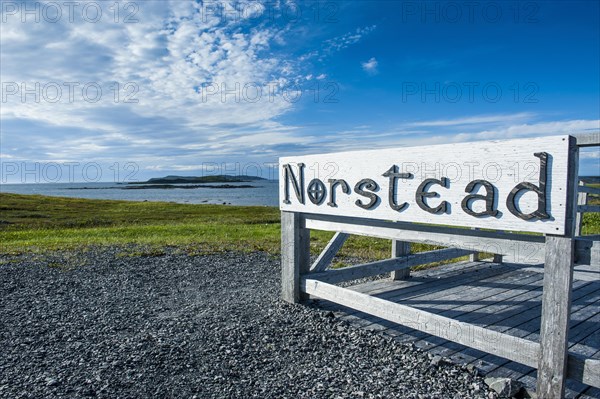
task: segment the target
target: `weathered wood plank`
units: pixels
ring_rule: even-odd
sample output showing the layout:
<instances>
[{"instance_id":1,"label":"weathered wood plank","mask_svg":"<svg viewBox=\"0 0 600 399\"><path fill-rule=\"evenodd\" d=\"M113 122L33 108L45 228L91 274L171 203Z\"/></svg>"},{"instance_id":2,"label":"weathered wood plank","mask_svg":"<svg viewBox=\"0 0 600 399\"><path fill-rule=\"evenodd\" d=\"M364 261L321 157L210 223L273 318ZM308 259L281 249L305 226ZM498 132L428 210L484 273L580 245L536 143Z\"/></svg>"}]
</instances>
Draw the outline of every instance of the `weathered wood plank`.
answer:
<instances>
[{"instance_id":1,"label":"weathered wood plank","mask_svg":"<svg viewBox=\"0 0 600 399\"><path fill-rule=\"evenodd\" d=\"M588 321L591 316L598 316L599 309L595 304L600 298L600 290L596 291L581 297L577 300L573 302L571 317L571 324L569 338L569 353L575 355L589 357L599 349L591 349L583 345L579 345L579 341L588 335L589 329L579 327ZM516 378L528 373L532 375L535 371L528 367L518 364L508 364L504 366L510 369L506 375L507 377ZM540 339L539 332L534 323L528 322L528 327L520 328L523 333L531 331L528 335L518 334L520 337L531 340L536 341ZM571 388L572 391L579 392L583 392L586 386L576 381L566 381L566 386ZM595 328L597 331L597 324Z\"/></svg>"},{"instance_id":2,"label":"weathered wood plank","mask_svg":"<svg viewBox=\"0 0 600 399\"><path fill-rule=\"evenodd\" d=\"M462 276L462 278L472 272L491 269L493 267L486 263L457 262L455 263L442 265L424 270L420 270L409 280L398 281L392 284L388 280L382 279L368 282L352 286L354 290L372 295L383 293L392 290L406 292L411 287L418 286L422 287L437 280L442 278L446 281L457 276Z\"/></svg>"},{"instance_id":3,"label":"weathered wood plank","mask_svg":"<svg viewBox=\"0 0 600 399\"><path fill-rule=\"evenodd\" d=\"M600 206L596 205L580 205L578 206L577 207L577 211L580 212L600 212Z\"/></svg>"},{"instance_id":4,"label":"weathered wood plank","mask_svg":"<svg viewBox=\"0 0 600 399\"><path fill-rule=\"evenodd\" d=\"M403 304L416 307L423 310L430 310L439 315L456 319L462 322L469 322L483 316L485 309L499 301L508 301L518 294L530 289L529 283L541 280L541 276L534 274L527 277L517 274L508 279L501 274L480 280L475 288L458 287L449 291L441 290L432 295L426 295L402 300ZM448 349L449 345L457 349L463 347L438 337L430 337L427 332L410 331L410 340L427 339L427 350L431 352L433 348L440 346L440 350L433 352L444 356L448 356L456 351ZM493 288L497 283L507 281L509 285ZM510 287L511 282L522 284L517 287ZM402 329L394 328L399 331L409 332L408 329Z\"/></svg>"},{"instance_id":5,"label":"weathered wood plank","mask_svg":"<svg viewBox=\"0 0 600 399\"><path fill-rule=\"evenodd\" d=\"M507 255L517 263L534 264L544 263L544 237L540 236L461 229L438 226L428 226L405 223L397 223L359 219L351 219L332 216L322 216L310 214L306 216L306 226L311 229L344 232L350 234L361 235L403 241L421 243L465 249L475 252L484 252Z\"/></svg>"},{"instance_id":6,"label":"weathered wood plank","mask_svg":"<svg viewBox=\"0 0 600 399\"><path fill-rule=\"evenodd\" d=\"M335 256L342 247L349 235L345 233L336 232L332 238L316 260L315 261L310 268L310 272L321 272L327 269Z\"/></svg>"},{"instance_id":7,"label":"weathered wood plank","mask_svg":"<svg viewBox=\"0 0 600 399\"><path fill-rule=\"evenodd\" d=\"M430 146L312 155L302 155L280 158L280 210L286 211L422 223L553 234L563 234L565 226L567 171L568 167L569 135L526 139L468 143L456 143ZM535 218L526 220L518 216L512 201L507 200L510 192L523 182L540 185L540 173L527 173L533 164L547 179L547 185L541 197L528 189L519 199L517 207L527 214L537 211L539 198L546 198L550 218ZM492 217L478 217L468 213L483 213L486 209L484 200L473 200L468 212L463 201L466 196L465 189L474 181L484 181L493 186L496 198L494 208L499 212ZM440 198L423 199L419 194L422 190L439 193ZM367 181L375 201L368 200L362 193ZM484 193L488 190L479 186L468 189L472 193ZM430 212L426 210L439 206L443 206L438 211ZM545 155L552 162L541 161ZM306 195L296 195L295 189Z\"/></svg>"},{"instance_id":8,"label":"weathered wood plank","mask_svg":"<svg viewBox=\"0 0 600 399\"><path fill-rule=\"evenodd\" d=\"M485 279L481 279L478 287L459 287L450 291L440 291L437 295L419 297L412 299L403 300L402 303L425 310L429 309L437 314L456 319L462 322L480 324L478 319L482 319L494 306L509 301L513 302L519 300L518 296L531 292L532 288L531 284L541 281L541 276L534 274L525 277L516 273L511 279L502 274ZM436 338L428 341L434 346L444 344L446 341ZM418 339L426 337L426 333L418 332L410 335ZM511 283L519 283L511 287ZM449 350L444 356L450 355ZM506 285L496 284L500 282ZM433 298L434 302L429 303Z\"/></svg>"},{"instance_id":9,"label":"weathered wood plank","mask_svg":"<svg viewBox=\"0 0 600 399\"><path fill-rule=\"evenodd\" d=\"M578 192L580 193L584 193L591 194L600 195L600 188L597 188L589 186L583 185L579 185L578 188Z\"/></svg>"},{"instance_id":10,"label":"weathered wood plank","mask_svg":"<svg viewBox=\"0 0 600 399\"><path fill-rule=\"evenodd\" d=\"M423 331L427 331L437 336L495 354L516 361L533 366L537 364L539 352L539 344L526 340L502 334L496 334L489 330L470 324L461 322L445 317L367 295L309 278L301 278L302 291L316 296L339 303L345 306Z\"/></svg>"},{"instance_id":11,"label":"weathered wood plank","mask_svg":"<svg viewBox=\"0 0 600 399\"><path fill-rule=\"evenodd\" d=\"M588 385L600 388L600 360L596 359L584 358L571 354L568 354L568 362L567 375L568 377L582 382ZM538 380L539 382L539 375Z\"/></svg>"},{"instance_id":12,"label":"weathered wood plank","mask_svg":"<svg viewBox=\"0 0 600 399\"><path fill-rule=\"evenodd\" d=\"M538 341L541 316L541 301L536 298L532 298L527 302L529 306L518 307L513 311L509 311L504 313L494 314L487 316L483 325L477 320L477 324L492 330L504 333L521 338ZM589 295L595 295L598 291L598 286L587 282L577 281L573 283L574 291L572 299L572 310L577 310L588 305L586 301ZM486 372L490 372L496 368L505 365L508 361L489 354L480 355L478 360L490 366L482 366L481 368ZM465 350L463 354L472 355L477 352L469 348Z\"/></svg>"},{"instance_id":13,"label":"weathered wood plank","mask_svg":"<svg viewBox=\"0 0 600 399\"><path fill-rule=\"evenodd\" d=\"M585 147L600 146L600 133L594 132L590 133L585 133L575 134L574 136L576 139L576 143L578 147Z\"/></svg>"},{"instance_id":14,"label":"weathered wood plank","mask_svg":"<svg viewBox=\"0 0 600 399\"><path fill-rule=\"evenodd\" d=\"M581 280L585 281L596 282L600 281L600 265L594 265L585 264L581 265L575 265L573 279L576 280ZM544 269L543 266L537 265L533 265L528 267L521 269L527 271L531 271L539 273L544 273Z\"/></svg>"},{"instance_id":15,"label":"weathered wood plank","mask_svg":"<svg viewBox=\"0 0 600 399\"><path fill-rule=\"evenodd\" d=\"M570 138L567 165L568 180L566 190L565 230L562 236L546 235L544 271L544 282L540 334L540 350L538 366L538 376L536 390L538 397L552 399L561 399L564 395L567 372L568 349L569 345L568 336L570 327L573 272L575 260L575 243L573 238L576 234L577 199L578 157L578 152L574 138Z\"/></svg>"},{"instance_id":16,"label":"weathered wood plank","mask_svg":"<svg viewBox=\"0 0 600 399\"><path fill-rule=\"evenodd\" d=\"M401 258L405 256L410 255L411 249L411 243L404 241L392 240L391 257L394 258ZM391 274L391 280L402 280L407 279L410 275L410 268L404 268L404 269L392 271Z\"/></svg>"},{"instance_id":17,"label":"weathered wood plank","mask_svg":"<svg viewBox=\"0 0 600 399\"><path fill-rule=\"evenodd\" d=\"M434 262L457 258L463 256L468 255L470 251L452 248L438 250L409 255L399 258L395 258L389 259L336 269L318 273L311 273L309 278L325 282L335 283L367 277L403 269Z\"/></svg>"},{"instance_id":18,"label":"weathered wood plank","mask_svg":"<svg viewBox=\"0 0 600 399\"><path fill-rule=\"evenodd\" d=\"M540 308L540 302L533 299L540 296L540 290L536 288L535 292L531 291L523 293L515 298L511 302L517 301L526 303L537 304L528 310L519 306L519 317L514 318L514 314L503 312L503 310L515 305L513 304L506 304L506 302L499 302L495 305L492 305L487 314L476 312L468 313L468 316L464 318L461 317L461 321L475 321L480 325L490 323L501 323L500 327L504 326L506 319L511 321L522 318L524 322L528 318L532 319L526 322L534 327L536 318L539 324L540 314L535 312L535 308ZM586 309L586 304L593 298L597 297L598 290L598 286L583 282L577 282L574 287L576 289L574 299L576 305L573 310L578 309L575 313L574 317L578 319L585 318L584 313L589 313L589 305ZM575 369L588 384L591 379L595 379L594 369L594 363L587 362L587 367L591 369L585 377L583 377L583 363L577 367L577 360L575 360ZM365 322L367 318L361 319L362 327L369 328L382 328L390 327L390 324L380 324L380 326L375 326ZM458 361L468 359L471 356L462 357L463 353L458 353L455 357L459 357ZM576 378L575 372L571 372L570 378ZM539 279L539 276L532 275L530 278ZM530 335L523 335L535 338L538 334ZM522 331L531 331L528 326ZM509 323L507 326L518 324L518 320L516 323ZM397 330L389 332L395 335ZM439 352L443 355L448 355L449 353ZM389 282L390 286L399 283L393 283ZM575 395L577 391L568 393ZM508 327L504 327L502 330L506 331ZM431 350L429 346L423 349ZM475 349L468 349L468 351L475 351ZM439 295L444 295L443 290ZM444 346L451 345L457 345L455 344L447 344ZM428 298L425 294L422 298ZM405 281L399 284L406 284ZM431 338L427 340L431 343ZM441 312L442 315L447 312ZM518 277L517 273L514 277ZM491 325L492 328L496 326ZM504 362L499 364L506 364ZM525 318L521 317L522 314Z\"/></svg>"},{"instance_id":19,"label":"weathered wood plank","mask_svg":"<svg viewBox=\"0 0 600 399\"><path fill-rule=\"evenodd\" d=\"M297 303L300 299L299 279L301 273L305 273L309 270L310 242L310 231L302 226L301 215L297 213L281 212L281 260L282 264L281 285L281 291L282 299L288 302Z\"/></svg>"},{"instance_id":20,"label":"weathered wood plank","mask_svg":"<svg viewBox=\"0 0 600 399\"><path fill-rule=\"evenodd\" d=\"M546 236L546 261L544 265L544 281L540 337L541 348L538 369L537 393L541 398L554 398L559 399L563 397L567 372L568 344L568 338L571 307L571 301L574 255L574 241L569 237Z\"/></svg>"},{"instance_id":21,"label":"weathered wood plank","mask_svg":"<svg viewBox=\"0 0 600 399\"><path fill-rule=\"evenodd\" d=\"M469 258L469 260L473 262L481 260L480 259L480 253L478 252L474 252L476 253L471 254ZM471 228L474 230L480 230L477 228Z\"/></svg>"},{"instance_id":22,"label":"weathered wood plank","mask_svg":"<svg viewBox=\"0 0 600 399\"><path fill-rule=\"evenodd\" d=\"M595 236L589 236L577 237L575 240L575 262L578 264L585 264L595 266L600 266L600 242L598 239L600 236L593 235Z\"/></svg>"},{"instance_id":23,"label":"weathered wood plank","mask_svg":"<svg viewBox=\"0 0 600 399\"><path fill-rule=\"evenodd\" d=\"M581 185L584 184L580 181L578 186L577 203L578 206L587 205L588 194L585 190L581 190L586 186ZM583 213L578 210L576 217L575 236L581 236L582 232L583 218Z\"/></svg>"}]
</instances>

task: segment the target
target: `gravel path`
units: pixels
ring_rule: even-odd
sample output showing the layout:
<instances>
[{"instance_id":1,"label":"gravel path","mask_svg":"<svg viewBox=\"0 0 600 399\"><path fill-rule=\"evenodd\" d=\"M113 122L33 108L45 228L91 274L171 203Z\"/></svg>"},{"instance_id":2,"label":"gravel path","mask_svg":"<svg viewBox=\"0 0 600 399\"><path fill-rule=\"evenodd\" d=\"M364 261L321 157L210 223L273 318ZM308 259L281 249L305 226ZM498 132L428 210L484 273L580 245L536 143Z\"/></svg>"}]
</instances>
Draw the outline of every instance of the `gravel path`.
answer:
<instances>
[{"instance_id":1,"label":"gravel path","mask_svg":"<svg viewBox=\"0 0 600 399\"><path fill-rule=\"evenodd\" d=\"M0 257L0 398L102 397L109 398L331 398L492 398L482 380L461 367L443 364L434 367L428 355L377 333L355 329L328 313L309 306L284 304L279 299L279 260L262 253L245 254L231 253L191 257L173 252L158 257L121 257L117 249L93 249L82 253L39 256Z\"/></svg>"}]
</instances>

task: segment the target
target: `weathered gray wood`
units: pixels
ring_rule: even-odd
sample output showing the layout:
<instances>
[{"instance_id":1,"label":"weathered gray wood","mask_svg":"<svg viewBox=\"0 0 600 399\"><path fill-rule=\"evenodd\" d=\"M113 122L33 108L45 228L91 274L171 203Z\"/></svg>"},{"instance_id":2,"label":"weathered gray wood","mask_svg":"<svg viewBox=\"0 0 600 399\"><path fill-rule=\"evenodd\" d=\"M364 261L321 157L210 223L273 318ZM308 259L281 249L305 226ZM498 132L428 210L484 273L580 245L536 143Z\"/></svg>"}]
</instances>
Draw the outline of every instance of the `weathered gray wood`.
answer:
<instances>
[{"instance_id":1,"label":"weathered gray wood","mask_svg":"<svg viewBox=\"0 0 600 399\"><path fill-rule=\"evenodd\" d=\"M394 258L402 258L410 254L411 250L411 245L409 242L394 240L392 240L391 257ZM410 268L403 268L405 269L396 270L391 272L391 280L402 280L407 279L410 275Z\"/></svg>"},{"instance_id":2,"label":"weathered gray wood","mask_svg":"<svg viewBox=\"0 0 600 399\"><path fill-rule=\"evenodd\" d=\"M569 353L568 360L568 370L567 375L568 377L582 382L588 385L600 388L600 360L596 359L584 358Z\"/></svg>"},{"instance_id":3,"label":"weathered gray wood","mask_svg":"<svg viewBox=\"0 0 600 399\"><path fill-rule=\"evenodd\" d=\"M458 248L474 251L509 255L514 262L529 264L543 264L544 236L496 232L492 231L463 229L440 226L430 226L407 223L399 223L353 218L306 214L306 228L329 231L339 231L351 234L368 236L388 239Z\"/></svg>"},{"instance_id":4,"label":"weathered gray wood","mask_svg":"<svg viewBox=\"0 0 600 399\"><path fill-rule=\"evenodd\" d=\"M578 187L577 203L578 207L578 211L576 217L576 225L575 236L582 236L582 230L583 212L579 210L579 206L587 205L588 195L587 191L582 190L583 186L581 181Z\"/></svg>"},{"instance_id":5,"label":"weathered gray wood","mask_svg":"<svg viewBox=\"0 0 600 399\"><path fill-rule=\"evenodd\" d=\"M587 147L600 146L600 133L596 132L588 133L575 134L576 142L578 147Z\"/></svg>"},{"instance_id":6,"label":"weathered gray wood","mask_svg":"<svg viewBox=\"0 0 600 399\"><path fill-rule=\"evenodd\" d=\"M465 275L465 283L468 287L463 292L466 302L457 308L437 299L454 297L456 290L443 284L437 285L440 289L433 288L424 294L419 292L409 295L401 295L396 298L384 295L386 290L378 285L387 284L387 291L400 293L420 288L413 285L415 281L421 280L421 286L425 287L440 281L445 282L444 273L437 275L429 281L422 279L430 270L417 271L413 279L403 282L394 282L383 280L361 284L352 288L388 300L399 301L403 304L433 310L436 314L440 306L444 308L440 314L459 318L463 322L472 322L480 326L519 337L537 341L540 334L531 332L539 331L541 300L541 284L537 282L531 286L531 291L527 291L528 281L538 281L537 273L524 277L523 269L509 266L497 269L499 274L495 280L501 283L506 280L508 290L503 294L491 289L494 299L493 303L488 303L479 296L473 296L471 290L482 291L487 285L471 281L469 277L479 273L470 273ZM386 323L355 311L348 310L343 312L360 316L361 327L368 328L375 322L388 329L391 335L410 333L411 340L426 339L427 344L423 348L433 353L432 348L442 345L436 354L450 357L459 362L472 362L484 355L479 351L462 347L418 333L413 332L392 322ZM597 298L599 285L579 281L574 283L573 303L572 310L580 324L591 311L590 298ZM583 362L576 370L588 385L593 381L597 376L593 372L593 363L588 362L589 373L583 378ZM507 363L494 356L489 355L485 358L485 363L491 362L498 367ZM451 276L459 270L454 265L440 267L449 270ZM569 378L580 379L574 371L569 370ZM577 333L572 339L578 339L576 335L586 336L585 332L576 329ZM512 287L510 281L518 281L520 288ZM584 327L593 334L594 324ZM575 345L573 355L582 354ZM334 311L339 308L332 304L328 309ZM520 293L511 299L510 292ZM371 287L375 290L363 290L362 287ZM427 302L430 298L434 298L432 303ZM600 311L595 302L596 312ZM508 371L519 365L513 365ZM397 339L403 339L401 334ZM455 313L460 309L462 313ZM578 328L576 324L571 328Z\"/></svg>"},{"instance_id":7,"label":"weathered gray wood","mask_svg":"<svg viewBox=\"0 0 600 399\"><path fill-rule=\"evenodd\" d=\"M301 279L302 290L310 294L369 314L450 340L465 345L535 367L539 354L539 344L534 342L491 331L471 324L465 323L407 306L395 303L305 277Z\"/></svg>"},{"instance_id":8,"label":"weathered gray wood","mask_svg":"<svg viewBox=\"0 0 600 399\"><path fill-rule=\"evenodd\" d=\"M465 278L465 284L448 289L442 284L440 290L431 290L427 293L406 298L379 296L381 298L398 302L424 310L430 309L436 314L447 317L458 318L463 322L468 322L485 316L486 309L494 305L505 303L504 301L529 291L530 287L524 284L540 281L542 277L536 273L529 275L522 273L505 274L497 272L489 275L483 274L479 279L470 281ZM448 342L438 337L427 340L431 347ZM427 337L427 333L423 332L411 333L411 338L419 339ZM470 286L466 291L465 286ZM479 272L474 274L478 276ZM400 289L400 293L404 290Z\"/></svg>"},{"instance_id":9,"label":"weathered gray wood","mask_svg":"<svg viewBox=\"0 0 600 399\"><path fill-rule=\"evenodd\" d=\"M600 212L600 206L598 205L579 205L577 208L578 212Z\"/></svg>"},{"instance_id":10,"label":"weathered gray wood","mask_svg":"<svg viewBox=\"0 0 600 399\"><path fill-rule=\"evenodd\" d=\"M586 295L580 293L576 296L573 294L570 331L569 336L569 342L574 343L582 339L581 333L584 337L588 335L585 331L585 328L577 328L582 324L586 323L590 316L597 314L600 309L592 304L599 299L600 292L597 290ZM539 331L539 317L528 322L522 327L520 327L517 336L534 341L540 340ZM531 368L518 364L510 364L510 371L504 376L512 378L518 378L525 374L535 372ZM590 357L590 351L578 349L576 344L570 344L569 350L571 354L583 355L585 357ZM582 392L586 387L576 381L566 381L566 385L575 391ZM598 288L598 284L591 284L589 285ZM594 329L598 329L596 324ZM592 353L596 352L595 348Z\"/></svg>"},{"instance_id":11,"label":"weathered gray wood","mask_svg":"<svg viewBox=\"0 0 600 399\"><path fill-rule=\"evenodd\" d=\"M474 252L476 253L471 254L469 258L469 259L471 262L475 262L480 260L480 256L479 252ZM480 230L477 228L471 228L474 230Z\"/></svg>"},{"instance_id":12,"label":"weathered gray wood","mask_svg":"<svg viewBox=\"0 0 600 399\"><path fill-rule=\"evenodd\" d=\"M486 327L488 328L514 336L538 342L540 341L541 309L542 303L540 294L540 300L535 299L527 302L535 306L525 305L514 308L504 314L493 314L486 319L490 324ZM572 297L572 310L581 308L587 306L586 299L589 295L597 295L598 287L593 284L578 281L573 284L575 291ZM488 372L507 363L505 360L500 360L495 356L487 354L479 359L485 364L482 368ZM467 348L466 353L472 354L472 350Z\"/></svg>"},{"instance_id":13,"label":"weathered gray wood","mask_svg":"<svg viewBox=\"0 0 600 399\"><path fill-rule=\"evenodd\" d=\"M455 143L407 148L396 148L353 152L295 156L280 158L280 210L285 211L367 218L408 222L551 234L563 234L565 215L569 136L551 136L538 138L468 143ZM507 204L507 196L520 181L539 185L539 174L528 172L524 165L541 165L536 153L547 153L551 160L551 167L547 168L547 209L551 211L551 218L525 220L513 214ZM465 190L469 183L477 179L486 179L492 172L495 176L493 181L498 197L495 205L499 213L493 218L474 217L462 209L461 204L466 195ZM439 193L440 198L428 200L432 207L444 201L451 205L450 211L434 213L424 211L415 194L424 180L432 177L436 179L449 178L448 185L434 187L430 191ZM291 186L298 187L309 197L308 184L314 178L321 180L320 195L325 194L330 201L331 188L328 183L329 179L343 179L350 189L345 192L339 187L335 192L335 206L331 206L321 195L318 200L310 201L299 198L290 190ZM380 205L372 207L358 207L356 201L364 198L351 189L365 178L372 179L380 189L376 192ZM530 192L519 197L519 208L528 214L538 208L538 197ZM288 165L299 180L301 165L305 165L303 169L305 185L292 183L290 172L284 165ZM411 177L400 177L396 180L386 177L387 171L392 174L390 167L397 171L396 175L410 173ZM483 201L473 201L473 209L481 213L485 208ZM395 191L391 198L395 197L399 204L391 204L389 190ZM406 204L400 213L394 207L400 204Z\"/></svg>"},{"instance_id":14,"label":"weathered gray wood","mask_svg":"<svg viewBox=\"0 0 600 399\"><path fill-rule=\"evenodd\" d=\"M497 254L493 254L493 262L495 263L499 263L499 264L503 263L503 255Z\"/></svg>"},{"instance_id":15,"label":"weathered gray wood","mask_svg":"<svg viewBox=\"0 0 600 399\"><path fill-rule=\"evenodd\" d=\"M578 188L578 192L580 193L584 193L591 194L600 195L600 188L596 188L594 187L583 185L579 185Z\"/></svg>"},{"instance_id":16,"label":"weathered gray wood","mask_svg":"<svg viewBox=\"0 0 600 399\"><path fill-rule=\"evenodd\" d=\"M577 206L579 163L579 150L574 137L569 136L569 153L568 157L566 197L565 198L566 203L565 222L565 226L564 233L552 233L550 234L561 235L572 238L576 236L576 220L578 212Z\"/></svg>"},{"instance_id":17,"label":"weathered gray wood","mask_svg":"<svg viewBox=\"0 0 600 399\"><path fill-rule=\"evenodd\" d=\"M456 258L470 254L470 251L452 248L438 250L409 255L399 258L394 258L332 270L319 273L311 273L309 278L330 283L337 283L376 275L398 270L409 268L414 266Z\"/></svg>"},{"instance_id":18,"label":"weathered gray wood","mask_svg":"<svg viewBox=\"0 0 600 399\"><path fill-rule=\"evenodd\" d=\"M537 387L538 397L552 399L559 399L563 397L567 373L568 341L569 324L570 320L572 284L574 259L574 241L569 237L546 236L546 261L544 265L544 281L540 338L541 345L539 362Z\"/></svg>"},{"instance_id":19,"label":"weathered gray wood","mask_svg":"<svg viewBox=\"0 0 600 399\"><path fill-rule=\"evenodd\" d=\"M303 227L301 215L297 213L281 212L281 258L282 268L281 281L282 287L281 291L282 299L288 302L295 303L299 302L300 298L299 279L301 273L306 273L309 268L310 244L310 231Z\"/></svg>"},{"instance_id":20,"label":"weathered gray wood","mask_svg":"<svg viewBox=\"0 0 600 399\"><path fill-rule=\"evenodd\" d=\"M316 260L310 268L310 272L321 272L327 269L335 256L341 248L349 236L347 233L336 232L332 238Z\"/></svg>"},{"instance_id":21,"label":"weathered gray wood","mask_svg":"<svg viewBox=\"0 0 600 399\"><path fill-rule=\"evenodd\" d=\"M577 264L582 264L596 266L596 267L600 266L600 236L586 236L582 237L577 237L575 241L575 260Z\"/></svg>"},{"instance_id":22,"label":"weathered gray wood","mask_svg":"<svg viewBox=\"0 0 600 399\"><path fill-rule=\"evenodd\" d=\"M436 286L442 279L445 288L450 287L454 284L459 284L471 282L473 278L478 278L474 275L487 274L487 270L491 270L494 266L482 265L466 262L453 263L455 267L448 270L441 274L436 273L436 269L445 267L445 265L423 271L419 271L419 277L403 281L402 284L394 283L393 288L390 287L390 281L382 279L359 285L353 287L354 290L372 295L377 295L381 294L385 296L391 289L397 293L401 293L403 297L407 293L422 290L432 290L431 286ZM424 271L428 275L423 275ZM441 276L443 274L443 278L437 278Z\"/></svg>"},{"instance_id":23,"label":"weathered gray wood","mask_svg":"<svg viewBox=\"0 0 600 399\"><path fill-rule=\"evenodd\" d=\"M600 265L595 265L583 264L581 265L575 265L574 268L573 279L583 281L596 282L600 281ZM531 266L521 269L527 271L533 271L539 273L544 273L544 269L543 266L539 266Z\"/></svg>"}]
</instances>

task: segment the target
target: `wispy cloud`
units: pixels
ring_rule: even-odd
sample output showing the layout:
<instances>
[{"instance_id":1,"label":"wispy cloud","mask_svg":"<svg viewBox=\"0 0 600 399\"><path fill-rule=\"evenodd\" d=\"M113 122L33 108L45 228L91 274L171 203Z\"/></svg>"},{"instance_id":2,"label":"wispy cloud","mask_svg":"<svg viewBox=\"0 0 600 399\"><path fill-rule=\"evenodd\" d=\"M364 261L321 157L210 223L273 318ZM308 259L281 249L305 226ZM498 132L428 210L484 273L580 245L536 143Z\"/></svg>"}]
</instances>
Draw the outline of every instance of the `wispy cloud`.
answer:
<instances>
[{"instance_id":1,"label":"wispy cloud","mask_svg":"<svg viewBox=\"0 0 600 399\"><path fill-rule=\"evenodd\" d=\"M361 63L362 67L362 69L371 75L374 75L378 73L378 62L375 57L371 57L368 61Z\"/></svg>"},{"instance_id":2,"label":"wispy cloud","mask_svg":"<svg viewBox=\"0 0 600 399\"><path fill-rule=\"evenodd\" d=\"M511 123L530 119L535 115L531 113L518 113L514 114L483 115L442 120L434 120L414 122L407 124L411 126L425 126L434 127L445 126L478 125L493 123Z\"/></svg>"},{"instance_id":3,"label":"wispy cloud","mask_svg":"<svg viewBox=\"0 0 600 399\"><path fill-rule=\"evenodd\" d=\"M18 15L3 22L1 40L3 99L0 114L3 120L28 121L47 133L35 139L39 157L69 159L81 157L114 155L121 148L129 148L129 153L143 157L162 148L185 150L184 144L194 142L214 155L214 143L231 143L233 153L238 147L233 145L242 139L250 143L254 134L261 135L255 142L264 148L287 141L295 142L294 132L274 120L293 108L293 102L286 99L283 89L287 83L297 78L287 59L269 52L273 43L281 41L282 29L242 19L225 19L216 15L203 13L195 1L140 2L136 23L116 23L110 17L96 23L65 18L58 23L22 23ZM30 132L27 142L12 134L17 128L14 123L11 129L3 129L3 144L10 143L14 156L25 156L35 133ZM116 4L102 3L104 15L112 15L108 7L125 7L126 2ZM62 128L61 140L48 139L48 132L57 131L49 127ZM23 89L38 91L38 95L23 94ZM6 94L7 83L14 94ZM62 93L55 102L57 89Z\"/></svg>"}]
</instances>

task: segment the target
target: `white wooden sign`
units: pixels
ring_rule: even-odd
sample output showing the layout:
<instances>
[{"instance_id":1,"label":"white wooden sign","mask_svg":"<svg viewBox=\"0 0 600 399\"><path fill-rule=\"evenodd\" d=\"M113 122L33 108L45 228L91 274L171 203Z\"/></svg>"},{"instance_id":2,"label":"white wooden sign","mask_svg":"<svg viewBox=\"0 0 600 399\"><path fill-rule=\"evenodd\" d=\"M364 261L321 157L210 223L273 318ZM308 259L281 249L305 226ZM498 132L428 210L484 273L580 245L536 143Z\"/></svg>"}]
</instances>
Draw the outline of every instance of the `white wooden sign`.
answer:
<instances>
[{"instance_id":1,"label":"white wooden sign","mask_svg":"<svg viewBox=\"0 0 600 399\"><path fill-rule=\"evenodd\" d=\"M567 217L567 182L569 158L569 136L555 136L543 138L451 144L288 157L279 160L280 209L284 211L422 223L556 234L564 234Z\"/></svg>"}]
</instances>

